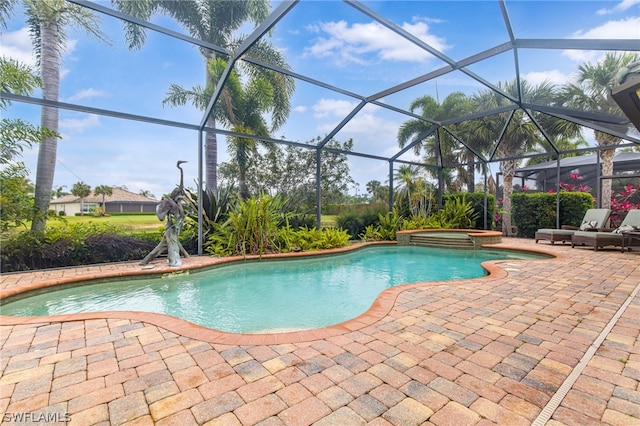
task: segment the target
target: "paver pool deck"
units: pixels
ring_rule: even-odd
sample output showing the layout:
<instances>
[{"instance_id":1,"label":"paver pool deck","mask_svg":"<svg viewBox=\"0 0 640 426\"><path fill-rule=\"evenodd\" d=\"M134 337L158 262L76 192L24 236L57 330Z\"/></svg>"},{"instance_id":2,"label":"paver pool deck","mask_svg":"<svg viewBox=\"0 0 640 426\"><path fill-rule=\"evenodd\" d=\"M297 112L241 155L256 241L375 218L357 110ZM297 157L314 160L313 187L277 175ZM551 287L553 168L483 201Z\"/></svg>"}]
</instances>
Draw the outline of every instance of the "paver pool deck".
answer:
<instances>
[{"instance_id":1,"label":"paver pool deck","mask_svg":"<svg viewBox=\"0 0 640 426\"><path fill-rule=\"evenodd\" d=\"M533 240L506 238L494 247L544 250L559 256L549 260L498 261L489 265L490 275L483 278L395 287L384 292L369 312L354 320L332 327L307 332L246 336L221 333L161 315L121 312L30 318L0 316L0 411L2 424L15 424L20 414L29 413L25 419L71 420L66 424L195 425L489 425L640 425L640 254L616 249L597 251L565 245L534 244ZM3 296L47 284L104 276L176 271L161 258L145 269L134 262L1 275L0 286ZM216 261L208 257L184 258L183 268L200 267Z\"/></svg>"}]
</instances>

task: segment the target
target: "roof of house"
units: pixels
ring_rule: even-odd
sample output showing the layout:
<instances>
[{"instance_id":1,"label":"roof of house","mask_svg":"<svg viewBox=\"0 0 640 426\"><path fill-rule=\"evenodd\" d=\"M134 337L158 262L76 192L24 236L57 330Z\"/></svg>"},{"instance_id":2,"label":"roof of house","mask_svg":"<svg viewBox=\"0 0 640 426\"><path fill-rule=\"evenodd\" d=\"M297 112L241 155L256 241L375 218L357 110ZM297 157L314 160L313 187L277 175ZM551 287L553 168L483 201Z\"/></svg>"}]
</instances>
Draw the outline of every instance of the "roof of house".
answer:
<instances>
[{"instance_id":1,"label":"roof of house","mask_svg":"<svg viewBox=\"0 0 640 426\"><path fill-rule=\"evenodd\" d=\"M147 203L152 204L158 203L158 200L134 193L118 187L112 187L112 195L104 197L104 203ZM79 203L81 198L74 195L65 195L65 196L51 200L50 204L64 204ZM92 192L90 195L84 198L83 203L103 203L102 195L96 195Z\"/></svg>"}]
</instances>

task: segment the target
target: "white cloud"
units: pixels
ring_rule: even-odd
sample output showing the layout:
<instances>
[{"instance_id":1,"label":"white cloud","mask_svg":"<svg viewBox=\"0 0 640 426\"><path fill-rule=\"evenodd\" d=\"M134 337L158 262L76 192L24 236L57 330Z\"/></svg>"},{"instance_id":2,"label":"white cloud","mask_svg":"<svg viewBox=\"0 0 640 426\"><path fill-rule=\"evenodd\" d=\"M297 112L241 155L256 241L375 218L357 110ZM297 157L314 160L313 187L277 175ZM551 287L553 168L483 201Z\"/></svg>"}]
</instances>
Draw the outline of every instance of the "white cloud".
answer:
<instances>
[{"instance_id":1,"label":"white cloud","mask_svg":"<svg viewBox=\"0 0 640 426\"><path fill-rule=\"evenodd\" d=\"M303 113L307 111L307 106L301 105L294 107L294 112L301 113Z\"/></svg>"},{"instance_id":2,"label":"white cloud","mask_svg":"<svg viewBox=\"0 0 640 426\"><path fill-rule=\"evenodd\" d=\"M75 102L87 99L98 97L103 97L107 96L107 93L103 91L90 88L81 91L73 95L67 99L70 102Z\"/></svg>"},{"instance_id":3,"label":"white cloud","mask_svg":"<svg viewBox=\"0 0 640 426\"><path fill-rule=\"evenodd\" d=\"M88 114L85 118L79 119L73 118L60 120L59 126L62 132L75 133L81 133L90 128L95 127L100 125L100 121L98 116L93 114Z\"/></svg>"},{"instance_id":4,"label":"white cloud","mask_svg":"<svg viewBox=\"0 0 640 426\"><path fill-rule=\"evenodd\" d=\"M2 46L1 55L7 57L12 58L31 67L35 70L36 59L33 53L33 45L29 35L29 31L27 27L24 27L17 31L0 33L0 45Z\"/></svg>"},{"instance_id":5,"label":"white cloud","mask_svg":"<svg viewBox=\"0 0 640 426\"><path fill-rule=\"evenodd\" d=\"M609 21L597 27L584 31L579 31L573 34L570 38L585 39L635 39L640 40L640 17L630 17L625 19ZM584 62L595 61L604 54L597 51L571 50L564 50L563 55L568 57L575 62Z\"/></svg>"},{"instance_id":6,"label":"white cloud","mask_svg":"<svg viewBox=\"0 0 640 426\"><path fill-rule=\"evenodd\" d=\"M37 61L34 53L32 40L31 40L28 27L24 27L18 30L0 33L0 47L1 45L0 55L14 59L29 66L37 75L39 71L36 66ZM65 55L71 55L76 48L78 40L73 39L65 41ZM60 74L60 78L64 79L71 71L61 65Z\"/></svg>"},{"instance_id":7,"label":"white cloud","mask_svg":"<svg viewBox=\"0 0 640 426\"><path fill-rule=\"evenodd\" d=\"M375 114L382 108L374 105L368 104L340 130L340 137L353 137L356 143L366 141L367 146L371 146L381 144L388 144L390 140L396 141L396 134L399 124L393 121L382 118ZM352 111L356 104L351 102L336 100L329 100L323 99L314 106L314 111L318 110L325 111L322 117L326 117L330 116L335 118L330 122L320 124L317 128L320 133L328 133L334 130L341 120Z\"/></svg>"},{"instance_id":8,"label":"white cloud","mask_svg":"<svg viewBox=\"0 0 640 426\"><path fill-rule=\"evenodd\" d=\"M561 85L571 81L571 76L560 71L556 69L552 70L535 72L530 72L522 75L522 77L530 83L536 85L538 85L546 81L550 82L557 85Z\"/></svg>"},{"instance_id":9,"label":"white cloud","mask_svg":"<svg viewBox=\"0 0 640 426\"><path fill-rule=\"evenodd\" d=\"M586 39L640 39L640 17L629 17L624 19L615 21L609 21L600 26L584 31L578 31L573 34L573 38Z\"/></svg>"},{"instance_id":10,"label":"white cloud","mask_svg":"<svg viewBox=\"0 0 640 426\"><path fill-rule=\"evenodd\" d=\"M413 17L412 18L412 22L422 22L439 24L445 22L443 19L426 17L424 16L415 16Z\"/></svg>"},{"instance_id":11,"label":"white cloud","mask_svg":"<svg viewBox=\"0 0 640 426\"><path fill-rule=\"evenodd\" d=\"M329 99L321 98L312 108L315 118L322 118L330 116L345 117L356 107L357 103L349 101L333 99Z\"/></svg>"},{"instance_id":12,"label":"white cloud","mask_svg":"<svg viewBox=\"0 0 640 426\"><path fill-rule=\"evenodd\" d=\"M363 24L357 23L350 25L344 21L326 22L309 28L311 31L324 35L317 38L313 44L304 51L306 55L324 58L333 57L338 64L345 65L352 63L364 64L375 61L390 61L425 62L433 58L432 55L377 22ZM444 51L449 47L444 39L429 33L429 25L423 21L417 21L413 23L403 23L402 28L437 50Z\"/></svg>"},{"instance_id":13,"label":"white cloud","mask_svg":"<svg viewBox=\"0 0 640 426\"><path fill-rule=\"evenodd\" d=\"M603 15L610 14L618 12L623 12L636 5L640 4L640 0L623 0L617 5L610 9L601 9L597 11L597 15Z\"/></svg>"}]
</instances>

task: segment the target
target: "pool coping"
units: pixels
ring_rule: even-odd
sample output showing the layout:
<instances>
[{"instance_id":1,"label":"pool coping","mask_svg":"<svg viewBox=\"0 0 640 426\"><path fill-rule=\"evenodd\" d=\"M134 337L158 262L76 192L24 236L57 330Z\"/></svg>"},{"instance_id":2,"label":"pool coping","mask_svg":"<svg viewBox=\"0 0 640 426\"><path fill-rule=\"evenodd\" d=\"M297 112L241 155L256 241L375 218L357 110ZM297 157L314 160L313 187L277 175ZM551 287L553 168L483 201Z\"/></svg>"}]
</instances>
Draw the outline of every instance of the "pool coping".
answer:
<instances>
[{"instance_id":1,"label":"pool coping","mask_svg":"<svg viewBox=\"0 0 640 426\"><path fill-rule=\"evenodd\" d=\"M233 345L261 345L298 343L332 337L355 331L371 325L381 320L392 310L399 295L407 290L445 284L451 286L504 278L508 275L508 264L515 262L531 262L552 261L569 257L564 254L547 250L543 247L527 248L502 244L484 244L483 248L539 253L549 255L549 259L533 259L529 260L509 259L487 261L480 263L488 274L482 277L452 281L448 280L432 281L399 285L386 289L379 294L369 308L359 316L334 325L313 329L276 333L244 334L226 332L201 326L182 319L165 314L137 311L110 311L42 316L20 317L0 315L0 323L4 325L18 325L99 319L128 319L149 323L180 335L210 343ZM363 242L342 248L310 252L282 253L259 256L239 256L220 258L205 256L197 256L198 263L185 263L177 267L169 267L163 258L150 265L128 270L115 269L89 275L57 278L24 284L19 283L12 288L0 290L0 301L16 295L62 285L66 285L85 281L89 284L98 281L131 277L145 277L205 270L225 264L248 260L297 258L334 255L357 250L374 245L396 245L396 242ZM138 262L127 262L128 266Z\"/></svg>"}]
</instances>

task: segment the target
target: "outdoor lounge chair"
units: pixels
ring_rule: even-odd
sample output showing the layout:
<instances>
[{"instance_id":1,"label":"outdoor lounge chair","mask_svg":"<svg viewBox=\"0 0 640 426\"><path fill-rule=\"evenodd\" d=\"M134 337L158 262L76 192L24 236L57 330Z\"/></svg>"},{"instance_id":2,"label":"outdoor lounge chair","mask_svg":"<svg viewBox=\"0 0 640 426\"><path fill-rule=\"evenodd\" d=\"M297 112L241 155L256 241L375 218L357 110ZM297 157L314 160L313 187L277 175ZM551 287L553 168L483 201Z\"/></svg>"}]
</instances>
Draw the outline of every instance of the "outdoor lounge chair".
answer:
<instances>
[{"instance_id":1,"label":"outdoor lounge chair","mask_svg":"<svg viewBox=\"0 0 640 426\"><path fill-rule=\"evenodd\" d=\"M629 231L640 230L640 209L632 209L627 214L620 227L608 232L601 232L603 231L594 232L576 231L571 238L571 246L580 245L586 245L592 247L597 251L599 247L612 246L617 246L621 247L621 251L624 251L624 236L622 232Z\"/></svg>"},{"instance_id":2,"label":"outdoor lounge chair","mask_svg":"<svg viewBox=\"0 0 640 426\"><path fill-rule=\"evenodd\" d=\"M553 244L557 241L571 241L574 232L591 230L595 231L599 228L603 228L608 220L610 213L610 209L589 209L585 214L581 226L579 227L565 225L560 229L539 229L535 234L535 240L536 244L540 240L548 240Z\"/></svg>"}]
</instances>

